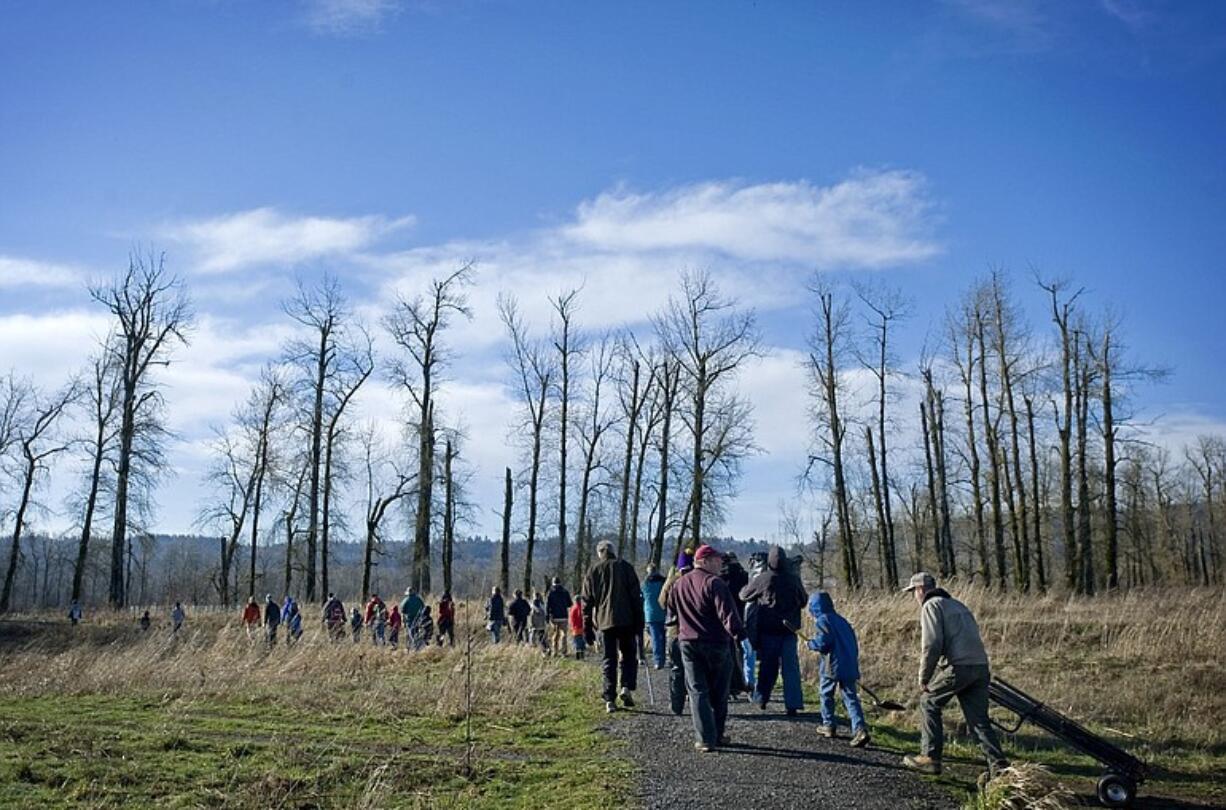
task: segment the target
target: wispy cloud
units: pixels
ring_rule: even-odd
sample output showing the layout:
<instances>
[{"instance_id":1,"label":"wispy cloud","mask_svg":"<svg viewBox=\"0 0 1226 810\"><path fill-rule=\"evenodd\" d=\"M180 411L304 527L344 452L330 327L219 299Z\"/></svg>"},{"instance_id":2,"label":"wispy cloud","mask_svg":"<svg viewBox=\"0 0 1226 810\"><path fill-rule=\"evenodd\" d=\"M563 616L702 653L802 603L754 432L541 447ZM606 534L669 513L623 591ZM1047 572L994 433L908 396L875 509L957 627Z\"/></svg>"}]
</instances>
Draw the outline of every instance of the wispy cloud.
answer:
<instances>
[{"instance_id":1,"label":"wispy cloud","mask_svg":"<svg viewBox=\"0 0 1226 810\"><path fill-rule=\"evenodd\" d=\"M1100 0L1102 8L1111 16L1117 19L1135 31L1145 28L1155 20L1155 13L1134 0Z\"/></svg>"},{"instance_id":2,"label":"wispy cloud","mask_svg":"<svg viewBox=\"0 0 1226 810\"><path fill-rule=\"evenodd\" d=\"M258 208L208 219L171 225L161 229L165 238L185 245L195 259L195 269L202 273L223 273L251 266L272 264L291 265L319 258L347 254L365 249L386 235L411 226L415 219L410 216L393 219L381 216L367 216L351 218L303 217L288 216L272 208Z\"/></svg>"},{"instance_id":3,"label":"wispy cloud","mask_svg":"<svg viewBox=\"0 0 1226 810\"><path fill-rule=\"evenodd\" d=\"M18 257L0 255L0 289L23 287L67 288L83 285L86 275L85 271L78 267Z\"/></svg>"},{"instance_id":4,"label":"wispy cloud","mask_svg":"<svg viewBox=\"0 0 1226 810\"><path fill-rule=\"evenodd\" d=\"M717 253L741 260L798 262L822 269L839 267L868 268L913 263L936 255L941 249L932 236L933 216L924 177L914 171L862 171L839 183L824 188L805 181L747 185L730 182L710 182L654 193L633 193L619 188L580 205L576 222L561 232L569 238L604 250L633 252L682 250Z\"/></svg>"},{"instance_id":5,"label":"wispy cloud","mask_svg":"<svg viewBox=\"0 0 1226 810\"><path fill-rule=\"evenodd\" d=\"M378 32L386 20L402 10L401 0L304 0L306 24L317 33L336 36L353 36Z\"/></svg>"}]
</instances>

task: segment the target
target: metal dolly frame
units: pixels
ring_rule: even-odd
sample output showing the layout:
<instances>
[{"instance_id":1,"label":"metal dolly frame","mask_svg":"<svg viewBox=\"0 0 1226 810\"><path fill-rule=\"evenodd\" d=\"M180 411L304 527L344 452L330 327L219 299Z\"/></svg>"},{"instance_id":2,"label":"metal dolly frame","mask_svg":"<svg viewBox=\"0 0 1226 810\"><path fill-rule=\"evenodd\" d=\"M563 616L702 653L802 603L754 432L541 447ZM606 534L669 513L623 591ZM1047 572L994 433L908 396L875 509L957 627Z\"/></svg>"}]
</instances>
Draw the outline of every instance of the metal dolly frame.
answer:
<instances>
[{"instance_id":1,"label":"metal dolly frame","mask_svg":"<svg viewBox=\"0 0 1226 810\"><path fill-rule=\"evenodd\" d=\"M1108 771L1097 783L1098 800L1106 807L1126 807L1134 800L1138 786L1148 778L1149 770L1145 763L1066 716L994 675L989 686L989 697L992 702L1016 715L1017 723L1010 728L993 720L993 725L1008 734L1014 734L1026 720L1058 738L1071 747L1103 764Z\"/></svg>"}]
</instances>

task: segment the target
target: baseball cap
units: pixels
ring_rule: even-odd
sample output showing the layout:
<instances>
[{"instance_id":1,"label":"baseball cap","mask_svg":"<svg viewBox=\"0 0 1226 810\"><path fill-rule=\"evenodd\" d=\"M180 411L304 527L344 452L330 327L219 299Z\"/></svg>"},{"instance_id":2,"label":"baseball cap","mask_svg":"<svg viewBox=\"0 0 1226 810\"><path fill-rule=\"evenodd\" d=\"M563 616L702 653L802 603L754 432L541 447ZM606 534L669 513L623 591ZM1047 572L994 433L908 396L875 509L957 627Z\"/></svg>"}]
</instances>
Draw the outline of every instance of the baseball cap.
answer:
<instances>
[{"instance_id":1,"label":"baseball cap","mask_svg":"<svg viewBox=\"0 0 1226 810\"><path fill-rule=\"evenodd\" d=\"M704 544L699 547L695 553L694 558L695 562L700 561L712 556L720 556L718 551L712 546Z\"/></svg>"},{"instance_id":2,"label":"baseball cap","mask_svg":"<svg viewBox=\"0 0 1226 810\"><path fill-rule=\"evenodd\" d=\"M930 590L936 587L936 580L932 575L926 572L917 572L911 576L907 586L901 589L902 592L908 592L913 590L918 587L922 587L926 590Z\"/></svg>"}]
</instances>

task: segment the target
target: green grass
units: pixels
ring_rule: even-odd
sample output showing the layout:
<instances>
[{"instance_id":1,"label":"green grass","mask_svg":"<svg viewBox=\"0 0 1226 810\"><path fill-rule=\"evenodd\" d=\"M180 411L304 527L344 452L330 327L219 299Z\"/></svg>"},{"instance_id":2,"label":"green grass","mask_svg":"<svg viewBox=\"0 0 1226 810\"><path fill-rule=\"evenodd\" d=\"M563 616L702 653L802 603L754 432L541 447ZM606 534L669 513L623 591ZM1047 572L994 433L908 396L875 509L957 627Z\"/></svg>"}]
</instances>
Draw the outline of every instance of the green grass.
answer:
<instances>
[{"instance_id":1,"label":"green grass","mask_svg":"<svg viewBox=\"0 0 1226 810\"><path fill-rule=\"evenodd\" d=\"M615 754L614 743L598 730L600 704L593 699L592 671L563 663L558 687L535 696L526 709L510 713L484 710L472 721L476 743L471 773L465 769L465 724L453 717L407 711L370 715L338 705L336 711L320 710L301 684L278 691L274 672L254 674L253 681L268 679L272 682L236 696L165 696L134 686L131 694L0 696L0 806L99 807L539 807L564 796L570 808L603 808L624 805L631 793L632 766ZM432 689L438 666L407 668L393 676L396 690Z\"/></svg>"}]
</instances>

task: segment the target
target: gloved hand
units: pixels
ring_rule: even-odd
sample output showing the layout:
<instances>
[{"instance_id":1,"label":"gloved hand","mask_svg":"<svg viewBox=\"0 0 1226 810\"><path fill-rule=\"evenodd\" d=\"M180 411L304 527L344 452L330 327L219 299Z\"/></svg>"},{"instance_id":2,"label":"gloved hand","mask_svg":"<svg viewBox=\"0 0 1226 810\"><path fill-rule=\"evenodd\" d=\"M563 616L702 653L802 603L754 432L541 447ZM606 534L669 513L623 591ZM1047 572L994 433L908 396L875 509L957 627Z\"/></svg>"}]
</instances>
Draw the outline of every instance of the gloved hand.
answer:
<instances>
[{"instance_id":1,"label":"gloved hand","mask_svg":"<svg viewBox=\"0 0 1226 810\"><path fill-rule=\"evenodd\" d=\"M819 644L816 639L811 639L807 641L806 645L809 650L815 652L820 652Z\"/></svg>"}]
</instances>

